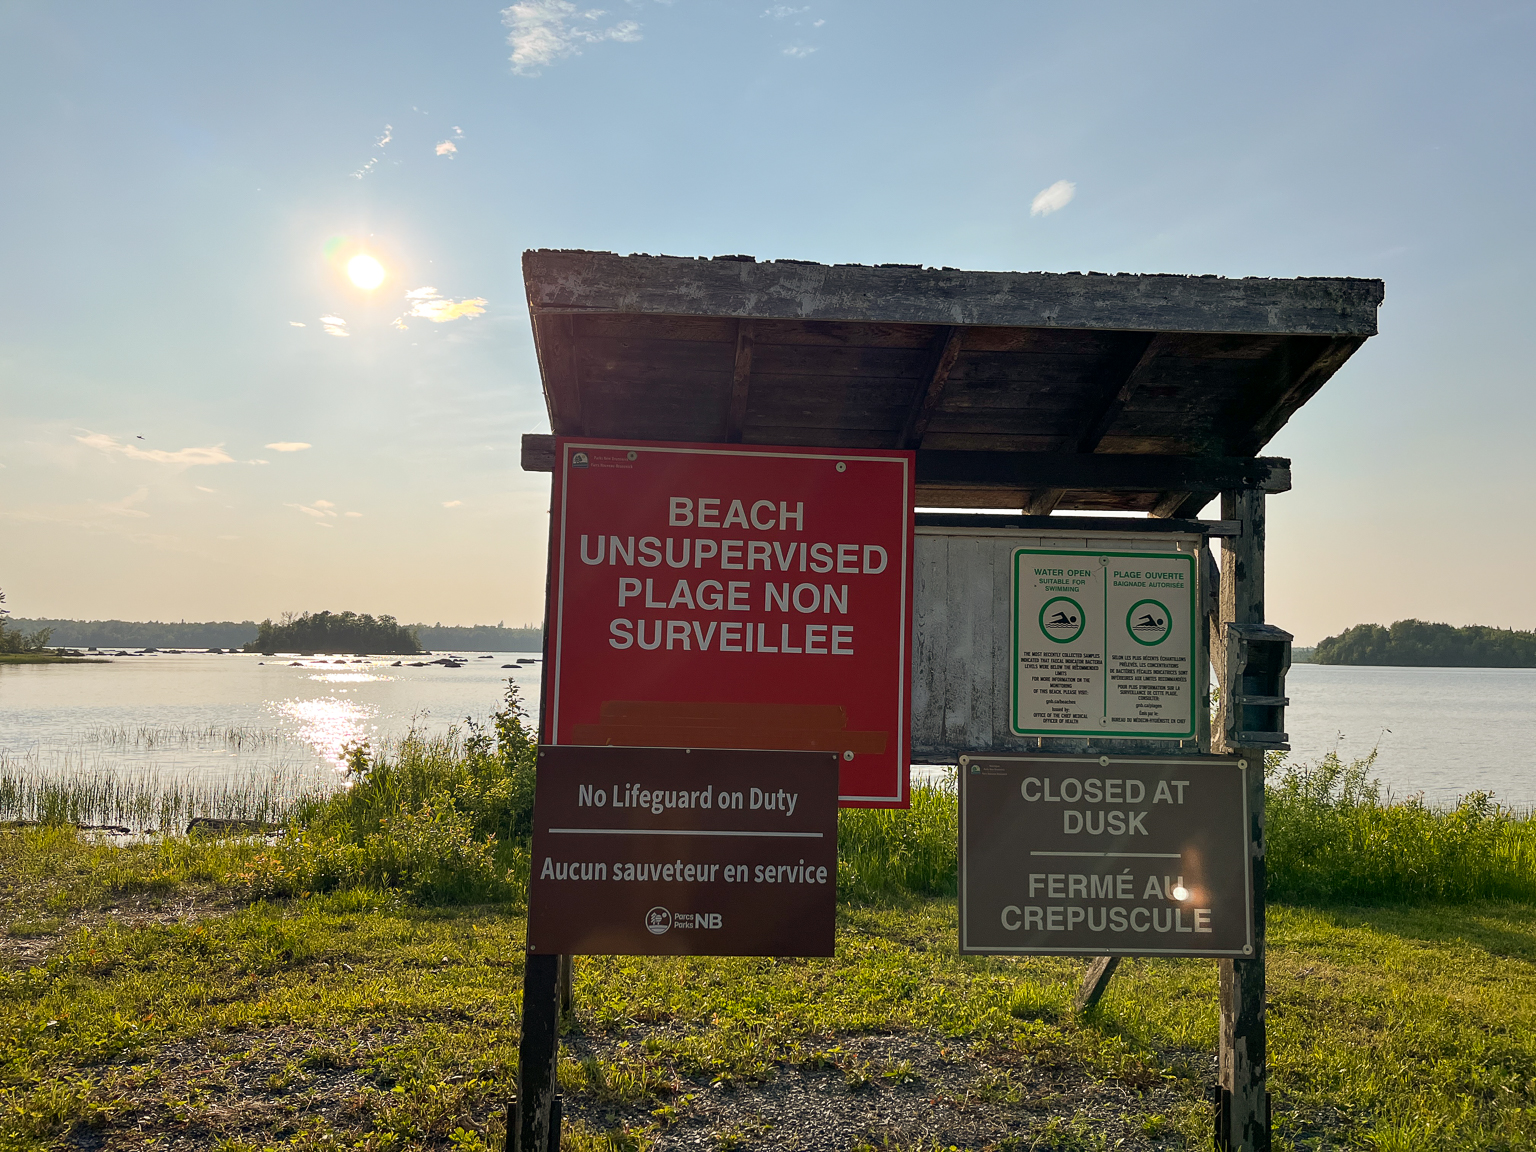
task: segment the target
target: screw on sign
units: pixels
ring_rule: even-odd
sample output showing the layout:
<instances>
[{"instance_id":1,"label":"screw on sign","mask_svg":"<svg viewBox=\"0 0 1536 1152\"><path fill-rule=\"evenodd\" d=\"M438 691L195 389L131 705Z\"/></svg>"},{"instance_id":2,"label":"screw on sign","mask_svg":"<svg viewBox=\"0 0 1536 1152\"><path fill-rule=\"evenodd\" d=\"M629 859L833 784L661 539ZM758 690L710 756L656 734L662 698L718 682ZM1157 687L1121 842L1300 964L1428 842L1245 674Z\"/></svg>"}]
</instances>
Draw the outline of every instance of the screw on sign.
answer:
<instances>
[{"instance_id":1,"label":"screw on sign","mask_svg":"<svg viewBox=\"0 0 1536 1152\"><path fill-rule=\"evenodd\" d=\"M550 745L775 749L833 752L840 757L839 799L846 806L906 807L910 733L913 453L903 452L607 442L558 438L551 534L551 619L541 733Z\"/></svg>"}]
</instances>

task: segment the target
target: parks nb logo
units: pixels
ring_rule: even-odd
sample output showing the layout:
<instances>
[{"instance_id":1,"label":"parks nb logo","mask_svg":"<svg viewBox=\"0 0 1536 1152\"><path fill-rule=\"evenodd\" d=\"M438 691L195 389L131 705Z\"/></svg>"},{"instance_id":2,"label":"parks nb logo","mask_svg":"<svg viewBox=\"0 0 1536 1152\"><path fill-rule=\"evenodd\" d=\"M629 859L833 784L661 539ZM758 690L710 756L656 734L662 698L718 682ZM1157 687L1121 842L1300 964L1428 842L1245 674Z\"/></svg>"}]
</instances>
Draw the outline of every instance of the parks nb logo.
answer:
<instances>
[{"instance_id":1,"label":"parks nb logo","mask_svg":"<svg viewBox=\"0 0 1536 1152\"><path fill-rule=\"evenodd\" d=\"M645 913L644 921L647 930L654 935L663 935L673 928L689 929L716 930L722 928L723 918L720 913L683 913L673 914L666 907L654 906Z\"/></svg>"}]
</instances>

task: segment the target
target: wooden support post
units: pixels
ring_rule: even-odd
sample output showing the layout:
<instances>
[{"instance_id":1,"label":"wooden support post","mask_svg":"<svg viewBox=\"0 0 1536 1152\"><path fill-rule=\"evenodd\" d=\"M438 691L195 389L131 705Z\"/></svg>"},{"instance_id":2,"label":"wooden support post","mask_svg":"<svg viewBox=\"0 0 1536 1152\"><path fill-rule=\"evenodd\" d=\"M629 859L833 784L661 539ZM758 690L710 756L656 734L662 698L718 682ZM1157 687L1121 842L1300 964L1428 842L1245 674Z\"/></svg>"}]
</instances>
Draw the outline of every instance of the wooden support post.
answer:
<instances>
[{"instance_id":1,"label":"wooden support post","mask_svg":"<svg viewBox=\"0 0 1536 1152\"><path fill-rule=\"evenodd\" d=\"M1100 956L1091 961L1081 986L1075 998L1075 1009L1080 1013L1089 1012L1095 1007L1107 988L1120 960L1119 956Z\"/></svg>"},{"instance_id":2,"label":"wooden support post","mask_svg":"<svg viewBox=\"0 0 1536 1152\"><path fill-rule=\"evenodd\" d=\"M560 960L558 984L559 992L559 1006L561 1015L565 1016L572 1012L574 1008L573 977L574 957L569 955L561 955Z\"/></svg>"},{"instance_id":3,"label":"wooden support post","mask_svg":"<svg viewBox=\"0 0 1536 1152\"><path fill-rule=\"evenodd\" d=\"M1228 745L1224 718L1230 701L1240 692L1241 668L1223 667L1221 681L1221 720L1214 737L1221 750L1246 760L1250 820L1249 835L1253 885L1254 953L1251 959L1220 960L1220 1010L1219 1097L1217 1101L1218 1147L1226 1152L1271 1152L1267 1080L1265 988L1265 905L1264 748ZM1265 535L1264 494L1252 491L1222 493L1222 517L1241 521L1241 535L1224 539L1219 616L1223 627L1229 622L1264 623L1264 555ZM1225 648L1224 637L1212 636L1212 651Z\"/></svg>"},{"instance_id":4,"label":"wooden support post","mask_svg":"<svg viewBox=\"0 0 1536 1152\"><path fill-rule=\"evenodd\" d=\"M557 1078L560 1009L558 988L560 956L530 953L526 956L517 1092L508 1127L507 1152L557 1152L559 1143L558 1129Z\"/></svg>"}]
</instances>

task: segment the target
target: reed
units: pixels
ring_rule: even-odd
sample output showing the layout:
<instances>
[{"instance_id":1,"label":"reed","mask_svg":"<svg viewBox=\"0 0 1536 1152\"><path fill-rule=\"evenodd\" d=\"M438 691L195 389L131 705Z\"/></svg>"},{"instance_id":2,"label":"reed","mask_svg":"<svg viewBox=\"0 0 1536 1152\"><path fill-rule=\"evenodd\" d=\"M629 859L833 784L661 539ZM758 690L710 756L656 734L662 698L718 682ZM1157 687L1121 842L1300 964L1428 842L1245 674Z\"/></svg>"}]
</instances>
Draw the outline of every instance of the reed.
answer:
<instances>
[{"instance_id":1,"label":"reed","mask_svg":"<svg viewBox=\"0 0 1536 1152\"><path fill-rule=\"evenodd\" d=\"M197 818L237 821L276 827L286 822L302 803L313 800L316 789L311 777L278 772L257 780L199 782L178 777L164 778L154 771L127 773L79 771L63 775L40 776L10 759L0 757L0 820L53 826L120 827L138 833L181 833Z\"/></svg>"}]
</instances>

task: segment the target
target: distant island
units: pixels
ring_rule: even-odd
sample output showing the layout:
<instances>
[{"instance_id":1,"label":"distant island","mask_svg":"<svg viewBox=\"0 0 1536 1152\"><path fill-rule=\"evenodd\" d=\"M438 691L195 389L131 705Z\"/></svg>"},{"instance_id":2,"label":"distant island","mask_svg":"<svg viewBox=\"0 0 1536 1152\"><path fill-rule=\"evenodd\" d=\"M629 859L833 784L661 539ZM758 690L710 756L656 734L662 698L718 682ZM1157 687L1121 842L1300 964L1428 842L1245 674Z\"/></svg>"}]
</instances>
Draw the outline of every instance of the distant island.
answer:
<instances>
[{"instance_id":1,"label":"distant island","mask_svg":"<svg viewBox=\"0 0 1536 1152\"><path fill-rule=\"evenodd\" d=\"M260 625L254 621L165 622L153 621L38 619L8 619L11 628L28 631L30 641L40 632L50 633L43 642L53 647L82 648L241 649L257 640ZM542 650L542 630L537 627L510 628L499 625L451 626L418 623L403 626L415 630L418 642L426 650L537 652Z\"/></svg>"},{"instance_id":2,"label":"distant island","mask_svg":"<svg viewBox=\"0 0 1536 1152\"><path fill-rule=\"evenodd\" d=\"M1386 627L1376 624L1361 624L1319 642L1311 656L1312 664L1436 667L1465 667L1518 668L1536 667L1536 632L1498 629L1484 626L1456 627L1407 618Z\"/></svg>"},{"instance_id":3,"label":"distant island","mask_svg":"<svg viewBox=\"0 0 1536 1152\"><path fill-rule=\"evenodd\" d=\"M281 623L274 625L270 617L259 624L256 639L243 645L246 652L347 652L401 655L421 653L422 649L416 629L401 625L391 616L375 617L348 611L337 613L323 612L284 615Z\"/></svg>"}]
</instances>

